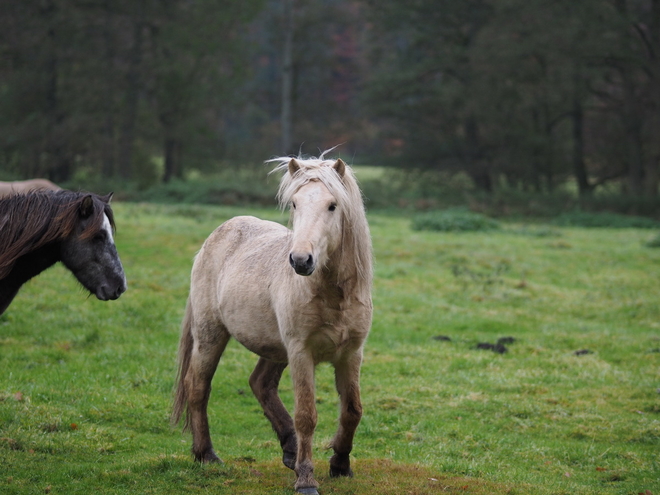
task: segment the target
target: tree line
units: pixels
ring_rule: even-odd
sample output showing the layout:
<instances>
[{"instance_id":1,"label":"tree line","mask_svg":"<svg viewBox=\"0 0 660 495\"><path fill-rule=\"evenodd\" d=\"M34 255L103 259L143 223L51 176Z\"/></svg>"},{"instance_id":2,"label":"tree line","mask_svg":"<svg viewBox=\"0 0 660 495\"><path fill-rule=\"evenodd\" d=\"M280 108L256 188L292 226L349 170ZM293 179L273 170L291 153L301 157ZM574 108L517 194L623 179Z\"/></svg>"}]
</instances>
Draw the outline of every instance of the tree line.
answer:
<instances>
[{"instance_id":1,"label":"tree line","mask_svg":"<svg viewBox=\"0 0 660 495\"><path fill-rule=\"evenodd\" d=\"M280 154L316 151L336 145L356 162L467 173L477 188L488 192L503 185L539 192L551 191L571 179L582 196L613 182L632 195L657 195L660 175L660 0L413 0L242 0L24 0L0 3L0 172L7 176L43 176L65 182L82 173L145 182L183 177L188 169L211 171L230 160L243 164Z\"/></svg>"}]
</instances>

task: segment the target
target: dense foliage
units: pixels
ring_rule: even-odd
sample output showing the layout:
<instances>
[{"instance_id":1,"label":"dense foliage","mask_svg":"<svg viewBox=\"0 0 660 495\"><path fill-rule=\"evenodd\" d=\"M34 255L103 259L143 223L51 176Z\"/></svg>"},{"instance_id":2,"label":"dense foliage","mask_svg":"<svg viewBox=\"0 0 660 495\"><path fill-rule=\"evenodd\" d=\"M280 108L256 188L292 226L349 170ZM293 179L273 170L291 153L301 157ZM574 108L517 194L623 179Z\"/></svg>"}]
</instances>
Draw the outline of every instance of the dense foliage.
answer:
<instances>
[{"instance_id":1,"label":"dense foliage","mask_svg":"<svg viewBox=\"0 0 660 495\"><path fill-rule=\"evenodd\" d=\"M343 142L340 152L352 161L467 175L477 189L488 192L504 188L547 193L570 181L583 197L612 182L634 197L658 195L660 152L660 1L656 0L596 0L547 2L542 0L420 0L415 2L356 0L156 0L118 1L27 0L0 4L0 179L41 175L72 185L90 177L119 178L143 185L185 177L189 171L215 172L230 160L241 165L300 150L313 154Z\"/></svg>"}]
</instances>

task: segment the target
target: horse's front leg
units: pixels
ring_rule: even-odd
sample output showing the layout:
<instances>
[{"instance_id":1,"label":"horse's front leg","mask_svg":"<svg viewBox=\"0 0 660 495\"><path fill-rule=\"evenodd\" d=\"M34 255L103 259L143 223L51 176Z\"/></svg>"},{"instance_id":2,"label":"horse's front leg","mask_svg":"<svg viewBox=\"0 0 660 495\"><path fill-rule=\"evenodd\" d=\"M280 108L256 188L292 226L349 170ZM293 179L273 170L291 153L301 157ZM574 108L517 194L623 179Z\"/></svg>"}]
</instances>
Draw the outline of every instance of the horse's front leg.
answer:
<instances>
[{"instance_id":1,"label":"horse's front leg","mask_svg":"<svg viewBox=\"0 0 660 495\"><path fill-rule=\"evenodd\" d=\"M314 431L317 423L317 413L315 404L314 363L311 354L304 348L290 349L289 356L289 361L294 390L295 401L294 424L297 440L297 455L295 469L297 479L294 486L297 492L310 495L318 495L317 489L318 485L313 475L312 448Z\"/></svg>"},{"instance_id":2,"label":"horse's front leg","mask_svg":"<svg viewBox=\"0 0 660 495\"><path fill-rule=\"evenodd\" d=\"M340 397L340 412L339 427L331 445L335 452L330 461L330 476L335 477L353 475L350 465L349 455L352 449L354 435L362 416L359 381L362 358L362 352L361 349L344 357L339 361L334 363L336 387Z\"/></svg>"}]
</instances>

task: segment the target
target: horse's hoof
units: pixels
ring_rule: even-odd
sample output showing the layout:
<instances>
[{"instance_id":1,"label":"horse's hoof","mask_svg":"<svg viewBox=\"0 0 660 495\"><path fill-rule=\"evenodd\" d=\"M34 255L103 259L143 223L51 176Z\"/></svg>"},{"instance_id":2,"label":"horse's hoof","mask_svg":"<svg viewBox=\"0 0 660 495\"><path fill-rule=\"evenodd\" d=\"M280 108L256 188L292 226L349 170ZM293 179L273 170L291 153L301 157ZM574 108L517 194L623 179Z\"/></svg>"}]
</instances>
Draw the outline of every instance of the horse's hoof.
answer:
<instances>
[{"instance_id":1,"label":"horse's hoof","mask_svg":"<svg viewBox=\"0 0 660 495\"><path fill-rule=\"evenodd\" d=\"M195 458L198 462L203 463L220 463L224 464L224 462L216 455L214 451L210 451L200 455L195 455Z\"/></svg>"},{"instance_id":2,"label":"horse's hoof","mask_svg":"<svg viewBox=\"0 0 660 495\"><path fill-rule=\"evenodd\" d=\"M284 452L283 455L282 461L285 466L290 469L293 470L295 469L296 459L296 453Z\"/></svg>"},{"instance_id":3,"label":"horse's hoof","mask_svg":"<svg viewBox=\"0 0 660 495\"><path fill-rule=\"evenodd\" d=\"M351 469L349 468L345 469L337 468L333 468L331 465L330 470L330 477L336 478L337 477L353 477L353 473Z\"/></svg>"},{"instance_id":4,"label":"horse's hoof","mask_svg":"<svg viewBox=\"0 0 660 495\"><path fill-rule=\"evenodd\" d=\"M314 487L309 487L305 488L301 488L296 490L296 493L300 493L306 495L319 495L319 494L318 490Z\"/></svg>"},{"instance_id":5,"label":"horse's hoof","mask_svg":"<svg viewBox=\"0 0 660 495\"><path fill-rule=\"evenodd\" d=\"M330 477L336 478L337 477L353 477L353 473L350 466L350 460L348 454L342 455L338 454L334 454L330 460Z\"/></svg>"}]
</instances>

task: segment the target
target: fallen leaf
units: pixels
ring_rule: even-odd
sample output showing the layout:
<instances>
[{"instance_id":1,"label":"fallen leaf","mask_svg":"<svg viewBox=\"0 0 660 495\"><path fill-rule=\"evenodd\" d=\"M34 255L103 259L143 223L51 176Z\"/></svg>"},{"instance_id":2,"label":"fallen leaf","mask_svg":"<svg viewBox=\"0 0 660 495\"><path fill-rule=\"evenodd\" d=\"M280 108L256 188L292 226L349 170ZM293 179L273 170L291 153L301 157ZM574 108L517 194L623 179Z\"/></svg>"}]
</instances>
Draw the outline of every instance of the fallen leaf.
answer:
<instances>
[{"instance_id":1,"label":"fallen leaf","mask_svg":"<svg viewBox=\"0 0 660 495\"><path fill-rule=\"evenodd\" d=\"M607 468L600 467L596 467L596 470L600 472L605 471L607 471Z\"/></svg>"},{"instance_id":2,"label":"fallen leaf","mask_svg":"<svg viewBox=\"0 0 660 495\"><path fill-rule=\"evenodd\" d=\"M19 391L14 394L14 399L19 402L21 402L24 400L24 396L23 396L22 392Z\"/></svg>"},{"instance_id":3,"label":"fallen leaf","mask_svg":"<svg viewBox=\"0 0 660 495\"><path fill-rule=\"evenodd\" d=\"M565 472L564 475L566 477L571 477L571 473L569 472Z\"/></svg>"},{"instance_id":4,"label":"fallen leaf","mask_svg":"<svg viewBox=\"0 0 660 495\"><path fill-rule=\"evenodd\" d=\"M72 431L73 430L77 430L78 429L78 425L75 423L71 423L70 427Z\"/></svg>"}]
</instances>

